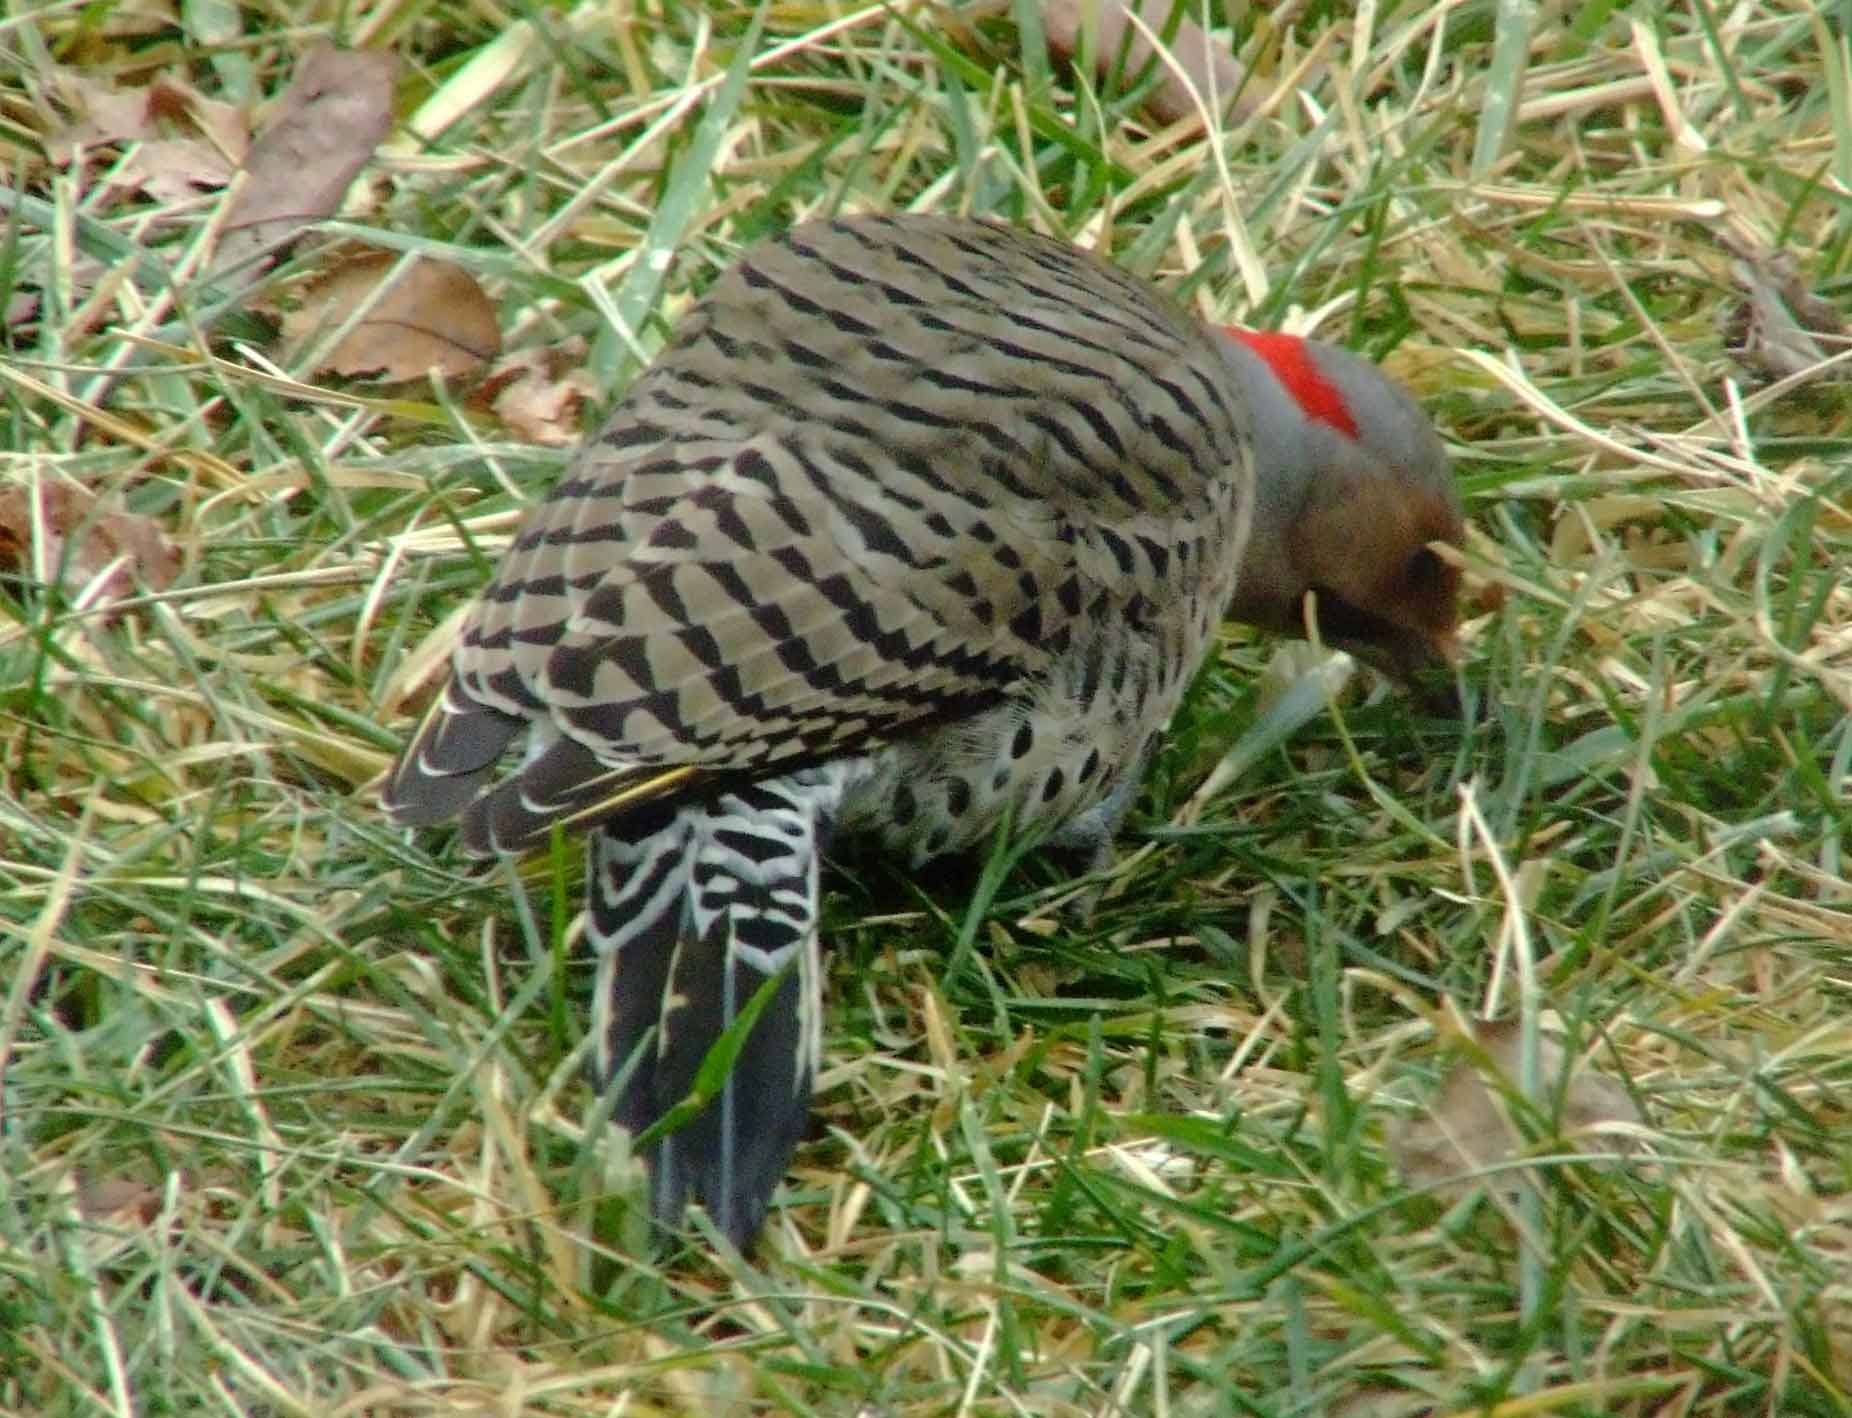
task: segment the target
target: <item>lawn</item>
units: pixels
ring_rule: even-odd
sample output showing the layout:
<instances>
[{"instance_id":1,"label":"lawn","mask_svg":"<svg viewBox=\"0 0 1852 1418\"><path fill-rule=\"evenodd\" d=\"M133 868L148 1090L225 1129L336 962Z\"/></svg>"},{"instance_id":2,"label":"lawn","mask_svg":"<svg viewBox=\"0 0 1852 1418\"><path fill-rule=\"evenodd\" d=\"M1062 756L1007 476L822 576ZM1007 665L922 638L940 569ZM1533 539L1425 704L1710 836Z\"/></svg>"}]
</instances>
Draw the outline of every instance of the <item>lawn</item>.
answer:
<instances>
[{"instance_id":1,"label":"lawn","mask_svg":"<svg viewBox=\"0 0 1852 1418\"><path fill-rule=\"evenodd\" d=\"M1234 102L1183 83L1190 66L1123 64L1062 4L428 4L21 0L0 27L0 991L0 1411L23 1414L476 1415L1807 1415L1852 1413L1852 922L1842 845L1852 764L1852 400L1843 357L1852 268L1852 7L1801 0L1218 6L1199 11ZM1209 319L1319 333L1382 361L1415 390L1453 452L1470 524L1464 718L1437 720L1348 660L1230 626L1167 737L1094 910L1077 910L1057 860L1013 846L920 875L851 848L827 881L828 1011L816 1120L756 1252L651 1247L631 1205L636 1174L583 1079L591 966L577 949L575 848L489 869L382 817L376 782L436 687L458 614L533 499L717 270L753 238L809 216L874 209L987 215L1096 246ZM318 41L395 54L373 119L336 100L278 123ZM298 133L296 206L252 228L224 181L265 124ZM414 257L447 262L415 304L421 345L366 301ZM378 119L357 178L308 211L327 147ZM289 229L271 257L236 242Z\"/></svg>"}]
</instances>

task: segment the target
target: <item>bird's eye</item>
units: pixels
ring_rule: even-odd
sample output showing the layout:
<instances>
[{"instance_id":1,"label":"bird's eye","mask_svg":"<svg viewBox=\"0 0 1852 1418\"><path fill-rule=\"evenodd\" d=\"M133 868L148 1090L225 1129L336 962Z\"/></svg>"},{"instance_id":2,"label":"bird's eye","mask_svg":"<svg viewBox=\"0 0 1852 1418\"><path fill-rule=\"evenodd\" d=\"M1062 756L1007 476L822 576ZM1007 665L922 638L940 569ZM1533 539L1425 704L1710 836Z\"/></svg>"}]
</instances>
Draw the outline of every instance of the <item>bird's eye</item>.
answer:
<instances>
[{"instance_id":1,"label":"bird's eye","mask_svg":"<svg viewBox=\"0 0 1852 1418\"><path fill-rule=\"evenodd\" d=\"M1443 576L1444 564L1441 559L1431 548L1423 547L1410 556L1405 568L1405 576L1410 585L1416 587L1431 586Z\"/></svg>"}]
</instances>

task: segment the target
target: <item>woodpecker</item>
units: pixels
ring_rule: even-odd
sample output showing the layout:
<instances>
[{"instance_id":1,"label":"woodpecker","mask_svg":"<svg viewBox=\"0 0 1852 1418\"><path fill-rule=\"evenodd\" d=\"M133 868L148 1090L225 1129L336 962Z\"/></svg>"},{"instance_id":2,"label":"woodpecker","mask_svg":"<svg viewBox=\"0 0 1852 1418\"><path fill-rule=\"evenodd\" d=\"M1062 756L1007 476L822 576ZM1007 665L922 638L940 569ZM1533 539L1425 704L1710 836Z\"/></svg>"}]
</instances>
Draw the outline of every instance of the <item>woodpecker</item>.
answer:
<instances>
[{"instance_id":1,"label":"woodpecker","mask_svg":"<svg viewBox=\"0 0 1852 1418\"><path fill-rule=\"evenodd\" d=\"M746 1011L757 1010L729 1073L689 1120L647 1149L653 1214L671 1227L693 1199L738 1246L753 1239L805 1126L820 1054L819 869L832 832L859 833L911 863L985 843L1006 818L1103 865L1149 755L1226 615L1297 634L1311 592L1327 637L1405 678L1452 661L1459 575L1429 544L1462 540L1460 507L1442 444L1411 398L1367 362L1327 344L1206 327L1141 280L1065 243L987 222L899 214L816 221L756 243L719 276L545 499L530 511L462 630L449 679L384 784L384 807L403 826L457 819L470 854L522 853L563 825L587 837L586 937L596 953L595 1070L619 1124L638 1136L691 1095L704 1058Z\"/></svg>"}]
</instances>

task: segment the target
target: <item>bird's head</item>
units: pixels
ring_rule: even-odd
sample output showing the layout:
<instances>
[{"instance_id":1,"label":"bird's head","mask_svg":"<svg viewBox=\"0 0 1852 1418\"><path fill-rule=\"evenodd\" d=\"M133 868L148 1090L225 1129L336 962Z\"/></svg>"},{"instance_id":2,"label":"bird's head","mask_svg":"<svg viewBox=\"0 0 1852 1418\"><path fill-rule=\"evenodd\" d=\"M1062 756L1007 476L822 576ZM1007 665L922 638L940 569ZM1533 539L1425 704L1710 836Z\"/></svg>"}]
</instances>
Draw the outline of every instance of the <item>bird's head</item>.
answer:
<instances>
[{"instance_id":1,"label":"bird's head","mask_svg":"<svg viewBox=\"0 0 1852 1418\"><path fill-rule=\"evenodd\" d=\"M1257 489L1253 529L1230 611L1235 618L1282 634L1303 634L1306 595L1314 592L1320 635L1420 691L1429 708L1457 707L1452 676L1460 609L1461 573L1433 549L1435 544L1461 545L1464 524L1451 467L1432 425L1405 389L1367 360L1324 342L1228 327L1218 332L1223 352L1239 381L1251 412Z\"/></svg>"}]
</instances>

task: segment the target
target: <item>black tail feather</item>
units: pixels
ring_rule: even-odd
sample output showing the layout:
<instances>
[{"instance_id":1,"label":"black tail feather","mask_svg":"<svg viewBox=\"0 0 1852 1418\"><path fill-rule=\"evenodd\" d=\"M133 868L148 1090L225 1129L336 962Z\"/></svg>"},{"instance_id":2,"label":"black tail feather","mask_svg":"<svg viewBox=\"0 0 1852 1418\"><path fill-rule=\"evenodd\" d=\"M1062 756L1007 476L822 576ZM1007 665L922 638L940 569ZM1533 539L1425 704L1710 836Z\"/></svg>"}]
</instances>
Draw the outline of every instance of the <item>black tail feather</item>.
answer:
<instances>
[{"instance_id":1,"label":"black tail feather","mask_svg":"<svg viewBox=\"0 0 1852 1418\"><path fill-rule=\"evenodd\" d=\"M382 803L394 821L403 826L427 826L453 818L473 800L488 781L501 755L527 721L474 700L453 681L427 712L382 788Z\"/></svg>"},{"instance_id":2,"label":"black tail feather","mask_svg":"<svg viewBox=\"0 0 1852 1418\"><path fill-rule=\"evenodd\" d=\"M596 1016L600 1086L622 1082L613 1117L638 1137L694 1099L700 1106L644 1151L652 1176L652 1210L662 1224L674 1227L689 1199L703 1203L719 1229L742 1248L755 1236L806 1127L820 1034L820 973L817 932L819 852L841 797L845 769L836 764L741 788L705 802L676 802L607 824L590 837L589 936L601 957ZM723 1077L709 1061L717 1045L737 1044L737 1053ZM775 981L749 1028L741 1021L768 981Z\"/></svg>"}]
</instances>

